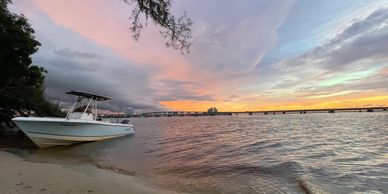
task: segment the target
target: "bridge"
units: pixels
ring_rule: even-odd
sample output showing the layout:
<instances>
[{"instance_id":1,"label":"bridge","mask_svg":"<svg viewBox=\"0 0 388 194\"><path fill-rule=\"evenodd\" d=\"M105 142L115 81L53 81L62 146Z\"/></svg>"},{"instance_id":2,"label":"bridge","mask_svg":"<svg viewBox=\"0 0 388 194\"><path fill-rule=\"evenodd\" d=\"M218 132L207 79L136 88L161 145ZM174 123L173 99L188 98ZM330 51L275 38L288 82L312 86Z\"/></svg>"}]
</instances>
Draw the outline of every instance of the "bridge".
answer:
<instances>
[{"instance_id":1,"label":"bridge","mask_svg":"<svg viewBox=\"0 0 388 194\"><path fill-rule=\"evenodd\" d=\"M280 114L295 114L318 113L326 113L349 112L378 112L387 111L388 107L362 107L358 108L336 108L314 109L303 109L287 110L253 111L247 111L225 112L217 112L211 113L207 112L185 111L168 111L150 112L141 114L140 116L145 117L161 117L184 116L204 116L227 115L266 115L273 114L271 115Z\"/></svg>"}]
</instances>

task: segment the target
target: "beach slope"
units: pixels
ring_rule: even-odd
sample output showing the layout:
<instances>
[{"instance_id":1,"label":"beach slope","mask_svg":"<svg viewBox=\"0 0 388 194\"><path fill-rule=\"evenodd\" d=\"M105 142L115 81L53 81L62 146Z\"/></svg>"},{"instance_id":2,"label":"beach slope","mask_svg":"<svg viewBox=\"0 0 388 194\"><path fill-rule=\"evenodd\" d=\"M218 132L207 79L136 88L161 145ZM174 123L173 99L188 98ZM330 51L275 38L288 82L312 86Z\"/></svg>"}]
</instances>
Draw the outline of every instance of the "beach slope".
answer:
<instances>
[{"instance_id":1,"label":"beach slope","mask_svg":"<svg viewBox=\"0 0 388 194\"><path fill-rule=\"evenodd\" d=\"M111 171L97 168L92 166L79 166L72 168L64 167L58 164L34 163L22 160L21 158L11 153L0 151L0 193L5 194L32 194L36 193L43 194L47 193L68 194L83 194L87 193L94 194L99 194L112 193L119 194L124 193L126 194L131 193L135 194L139 193L146 194L172 194L177 192L161 190L147 186L133 176L115 173Z\"/></svg>"}]
</instances>

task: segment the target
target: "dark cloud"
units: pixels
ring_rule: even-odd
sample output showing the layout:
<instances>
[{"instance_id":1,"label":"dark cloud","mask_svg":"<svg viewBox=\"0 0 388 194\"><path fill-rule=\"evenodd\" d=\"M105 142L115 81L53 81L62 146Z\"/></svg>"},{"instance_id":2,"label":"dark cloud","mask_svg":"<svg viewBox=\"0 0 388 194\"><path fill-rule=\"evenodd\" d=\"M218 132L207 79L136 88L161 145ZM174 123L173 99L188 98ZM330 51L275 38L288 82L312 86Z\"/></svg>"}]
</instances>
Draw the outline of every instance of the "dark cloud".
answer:
<instances>
[{"instance_id":1,"label":"dark cloud","mask_svg":"<svg viewBox=\"0 0 388 194\"><path fill-rule=\"evenodd\" d=\"M376 31L380 31L382 26L380 24L386 25L386 23L388 19L388 9L380 9L375 11L363 20L357 21L352 24L348 27L336 37L332 40L329 42L328 46L333 45L333 46L342 42L358 36L363 35L368 32Z\"/></svg>"},{"instance_id":2,"label":"dark cloud","mask_svg":"<svg viewBox=\"0 0 388 194\"><path fill-rule=\"evenodd\" d=\"M295 91L295 97L318 97L328 97L334 95L347 95L354 93L369 91L375 91L388 92L388 80L386 75L381 72L385 72L384 66L387 65L388 53L388 9L380 9L375 11L363 19L357 21L350 25L329 41L301 55L294 58L288 59L274 65L282 74L282 78L278 82L272 89L291 89ZM380 73L373 74L367 77L354 78L340 83L336 83L326 86L321 84L321 82L357 72L370 72L372 68L382 68ZM379 75L384 74L385 76Z\"/></svg>"},{"instance_id":3,"label":"dark cloud","mask_svg":"<svg viewBox=\"0 0 388 194\"><path fill-rule=\"evenodd\" d=\"M72 90L86 91L112 97L112 101L101 104L101 108L114 111L118 111L120 107L131 107L143 112L147 111L166 110L167 108L160 104L159 101L194 100L213 100L212 96L208 95L199 95L193 92L192 89L198 87L195 83L191 82L162 79L151 81L153 75L157 73L157 70L146 67L141 67L129 64L126 60L113 59L109 57L103 57L99 60L83 60L79 58L63 57L56 54L51 57L35 56L33 61L39 64L43 64L48 71L45 82L46 84L46 97L51 100L59 102L64 106L68 106L75 100L75 96L65 95L65 92ZM106 64L107 60L112 64Z\"/></svg>"},{"instance_id":4,"label":"dark cloud","mask_svg":"<svg viewBox=\"0 0 388 194\"><path fill-rule=\"evenodd\" d=\"M69 48L65 48L58 50L54 51L54 53L60 56L65 57L75 58L88 59L99 59L103 58L99 55L94 53L78 51L77 50L73 50Z\"/></svg>"},{"instance_id":5,"label":"dark cloud","mask_svg":"<svg viewBox=\"0 0 388 194\"><path fill-rule=\"evenodd\" d=\"M157 110L164 109L155 98L149 97L155 95L156 91L150 88L149 82L148 80L150 76L146 69L136 68L135 66L118 64L117 66L102 65L96 62L88 62L82 61L72 58L67 59L59 57L47 58L37 56L34 60L39 64L50 64L45 66L48 71L45 82L46 88L45 92L48 99L62 102L63 105L67 105L75 100L74 96L65 95L64 93L71 90L78 90L91 92L103 95L111 96L114 99L99 107L110 110L118 110L120 105L125 107L129 106L136 109L147 110ZM140 87L138 83L142 83Z\"/></svg>"},{"instance_id":6,"label":"dark cloud","mask_svg":"<svg viewBox=\"0 0 388 194\"><path fill-rule=\"evenodd\" d=\"M365 59L376 59L386 57L388 57L388 28L386 32L382 32L370 33L364 36L361 36L350 42L346 44L346 43L341 46L341 49L337 49L332 51L328 53L327 60L324 64L324 68L332 70L338 69L342 67L346 67L353 64L355 62Z\"/></svg>"},{"instance_id":7,"label":"dark cloud","mask_svg":"<svg viewBox=\"0 0 388 194\"><path fill-rule=\"evenodd\" d=\"M327 43L313 49L295 58L286 60L276 65L277 67L284 71L298 71L309 68L321 69L326 71L335 72L352 69L363 68L365 64L357 62L370 59L375 60L381 58L388 57L388 9L381 9L375 11L367 17L359 21L355 22Z\"/></svg>"}]
</instances>

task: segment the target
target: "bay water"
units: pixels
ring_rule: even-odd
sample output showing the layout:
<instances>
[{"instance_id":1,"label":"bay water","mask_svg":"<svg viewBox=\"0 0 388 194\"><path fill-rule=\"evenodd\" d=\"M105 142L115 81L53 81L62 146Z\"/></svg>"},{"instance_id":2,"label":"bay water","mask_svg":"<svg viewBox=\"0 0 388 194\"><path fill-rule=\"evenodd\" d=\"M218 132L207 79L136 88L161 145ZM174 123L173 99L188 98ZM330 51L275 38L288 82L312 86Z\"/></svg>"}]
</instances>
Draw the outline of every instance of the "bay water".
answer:
<instances>
[{"instance_id":1,"label":"bay water","mask_svg":"<svg viewBox=\"0 0 388 194\"><path fill-rule=\"evenodd\" d=\"M49 159L76 162L86 162L101 167L136 176L160 187L181 192L196 193L306 193L388 193L388 112L376 112L374 113L325 113L270 115L236 116L161 117L145 118L128 118L136 127L135 135L111 140L47 149L39 149L28 152L25 156L27 159L40 161Z\"/></svg>"}]
</instances>

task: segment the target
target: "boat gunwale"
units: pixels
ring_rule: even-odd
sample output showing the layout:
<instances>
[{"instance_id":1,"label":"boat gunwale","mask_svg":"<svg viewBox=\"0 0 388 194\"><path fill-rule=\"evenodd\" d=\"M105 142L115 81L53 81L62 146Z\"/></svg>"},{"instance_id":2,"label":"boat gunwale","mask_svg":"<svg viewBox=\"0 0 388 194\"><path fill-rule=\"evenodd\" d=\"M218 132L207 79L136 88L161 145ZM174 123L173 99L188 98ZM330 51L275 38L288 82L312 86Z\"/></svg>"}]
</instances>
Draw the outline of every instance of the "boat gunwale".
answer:
<instances>
[{"instance_id":1,"label":"boat gunwale","mask_svg":"<svg viewBox=\"0 0 388 194\"><path fill-rule=\"evenodd\" d=\"M135 127L131 124L111 123L99 121L89 120L74 119L56 118L50 118L32 117L16 117L12 119L12 121L21 122L41 121L44 122L63 123L85 124L105 125L110 126L129 127L130 127L134 128Z\"/></svg>"}]
</instances>

